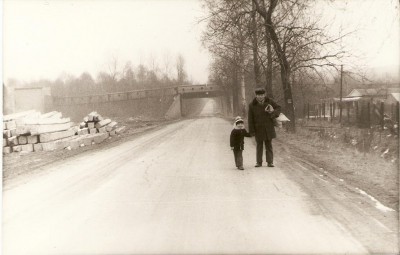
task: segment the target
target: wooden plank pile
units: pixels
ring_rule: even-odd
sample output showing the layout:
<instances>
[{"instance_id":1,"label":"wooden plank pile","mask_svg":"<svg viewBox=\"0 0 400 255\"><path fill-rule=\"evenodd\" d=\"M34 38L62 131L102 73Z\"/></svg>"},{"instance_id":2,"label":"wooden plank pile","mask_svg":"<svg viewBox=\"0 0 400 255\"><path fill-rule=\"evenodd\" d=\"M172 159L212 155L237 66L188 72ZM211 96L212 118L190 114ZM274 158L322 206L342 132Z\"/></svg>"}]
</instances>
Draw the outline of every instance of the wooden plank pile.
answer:
<instances>
[{"instance_id":1,"label":"wooden plank pile","mask_svg":"<svg viewBox=\"0 0 400 255\"><path fill-rule=\"evenodd\" d=\"M127 128L123 127L118 127L117 123L108 119L103 119L100 115L95 112L90 113L79 126L73 125L69 118L63 118L61 113L55 111L43 114L42 113L32 110L9 115L3 116L3 154L8 154L12 152L50 151L64 149L73 149L84 146L88 146L96 143L100 143L109 137L122 133Z\"/></svg>"}]
</instances>

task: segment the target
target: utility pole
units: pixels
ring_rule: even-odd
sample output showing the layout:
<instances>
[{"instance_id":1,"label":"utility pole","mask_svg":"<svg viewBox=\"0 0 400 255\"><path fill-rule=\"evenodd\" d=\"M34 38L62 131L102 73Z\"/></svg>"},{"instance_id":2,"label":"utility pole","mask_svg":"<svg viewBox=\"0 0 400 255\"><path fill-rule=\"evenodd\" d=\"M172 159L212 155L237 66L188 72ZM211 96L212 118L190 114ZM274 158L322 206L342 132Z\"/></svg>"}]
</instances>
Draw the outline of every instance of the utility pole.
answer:
<instances>
[{"instance_id":1,"label":"utility pole","mask_svg":"<svg viewBox=\"0 0 400 255\"><path fill-rule=\"evenodd\" d=\"M339 111L339 122L341 126L342 123L342 95L343 79L343 65L341 65L340 80L340 99L339 108L340 106Z\"/></svg>"}]
</instances>

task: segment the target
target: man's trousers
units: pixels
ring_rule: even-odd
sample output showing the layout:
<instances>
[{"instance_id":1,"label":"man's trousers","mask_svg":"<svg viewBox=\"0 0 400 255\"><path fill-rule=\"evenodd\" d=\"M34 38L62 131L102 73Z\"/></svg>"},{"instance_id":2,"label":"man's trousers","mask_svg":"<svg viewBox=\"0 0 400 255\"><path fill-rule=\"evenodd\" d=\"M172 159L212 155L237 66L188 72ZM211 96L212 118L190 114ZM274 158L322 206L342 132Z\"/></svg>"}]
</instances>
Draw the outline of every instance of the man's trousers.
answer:
<instances>
[{"instance_id":1,"label":"man's trousers","mask_svg":"<svg viewBox=\"0 0 400 255\"><path fill-rule=\"evenodd\" d=\"M258 164L262 164L263 160L262 161L263 151L263 144L265 144L266 152L266 162L269 163L273 163L273 155L272 140L265 140L263 141L256 141L257 145L256 146L256 156L257 162Z\"/></svg>"}]
</instances>

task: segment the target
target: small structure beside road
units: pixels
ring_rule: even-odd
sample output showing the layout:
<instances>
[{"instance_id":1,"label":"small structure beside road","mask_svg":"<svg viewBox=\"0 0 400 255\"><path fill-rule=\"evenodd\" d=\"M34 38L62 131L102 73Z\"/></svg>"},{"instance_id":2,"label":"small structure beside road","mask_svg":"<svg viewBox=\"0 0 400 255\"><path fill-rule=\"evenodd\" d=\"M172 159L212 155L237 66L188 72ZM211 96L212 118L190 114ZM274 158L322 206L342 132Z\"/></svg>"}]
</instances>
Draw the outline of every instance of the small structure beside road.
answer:
<instances>
[{"instance_id":1,"label":"small structure beside road","mask_svg":"<svg viewBox=\"0 0 400 255\"><path fill-rule=\"evenodd\" d=\"M309 104L304 106L304 115L309 119L323 119L331 121L338 120L343 124L355 124L360 127L367 128L376 125L385 126L387 122L395 123L399 123L399 110L400 88L385 88L377 89L373 88L369 89L360 88L356 89L353 89L348 95L341 98L333 98L321 99L321 103L312 105Z\"/></svg>"}]
</instances>

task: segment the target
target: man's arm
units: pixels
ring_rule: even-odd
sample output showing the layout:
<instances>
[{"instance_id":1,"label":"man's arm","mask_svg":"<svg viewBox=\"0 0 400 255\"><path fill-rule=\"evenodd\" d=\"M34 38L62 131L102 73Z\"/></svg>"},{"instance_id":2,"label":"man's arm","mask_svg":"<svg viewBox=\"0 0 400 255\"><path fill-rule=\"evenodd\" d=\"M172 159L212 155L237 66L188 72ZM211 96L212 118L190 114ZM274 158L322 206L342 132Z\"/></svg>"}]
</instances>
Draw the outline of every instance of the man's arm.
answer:
<instances>
[{"instance_id":1,"label":"man's arm","mask_svg":"<svg viewBox=\"0 0 400 255\"><path fill-rule=\"evenodd\" d=\"M276 102L271 99L269 99L269 102L272 107L273 107L274 111L271 113L270 114L272 118L276 118L280 115L281 111L281 106L276 103Z\"/></svg>"}]
</instances>

